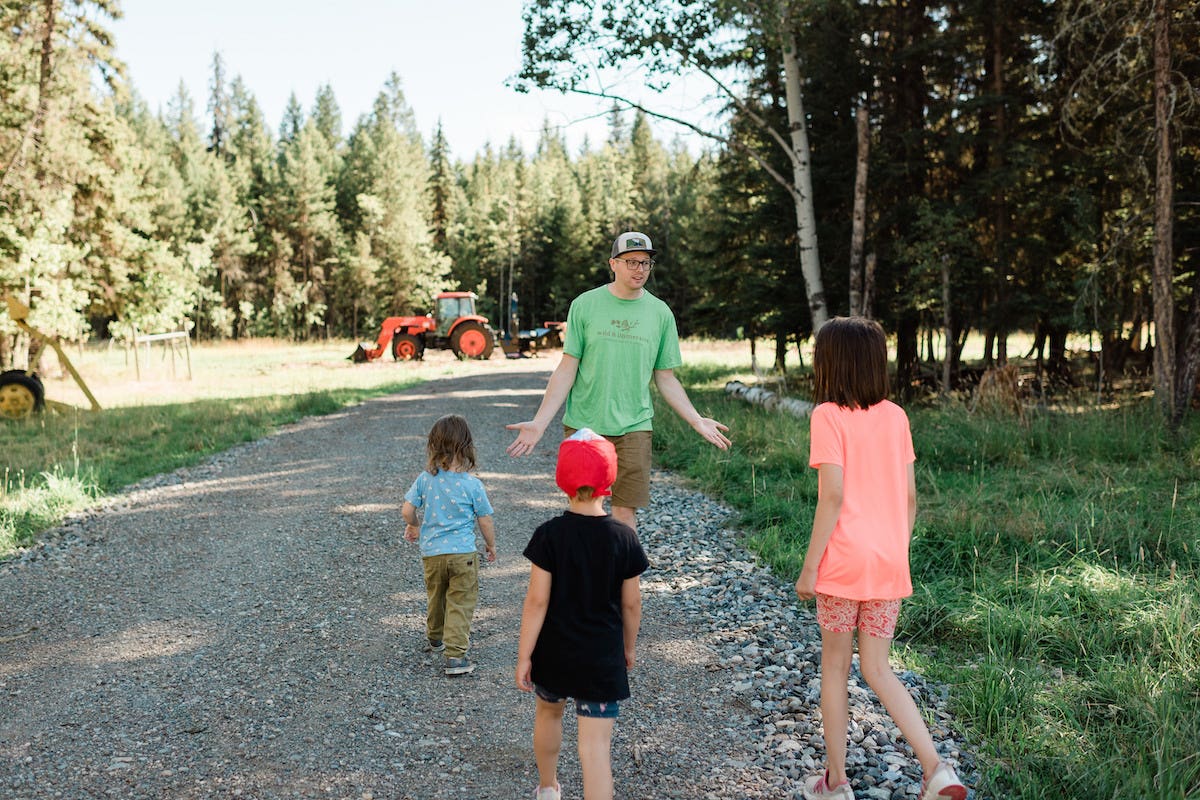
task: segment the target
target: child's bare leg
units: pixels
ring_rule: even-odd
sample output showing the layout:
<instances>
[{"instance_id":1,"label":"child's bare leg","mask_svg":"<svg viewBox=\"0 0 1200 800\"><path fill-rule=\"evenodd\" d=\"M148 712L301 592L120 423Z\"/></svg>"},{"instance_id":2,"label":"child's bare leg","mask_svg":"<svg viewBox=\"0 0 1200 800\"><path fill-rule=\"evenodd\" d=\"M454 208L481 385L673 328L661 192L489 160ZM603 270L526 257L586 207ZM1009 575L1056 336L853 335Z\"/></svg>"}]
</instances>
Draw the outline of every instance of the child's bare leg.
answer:
<instances>
[{"instance_id":1,"label":"child's bare leg","mask_svg":"<svg viewBox=\"0 0 1200 800\"><path fill-rule=\"evenodd\" d=\"M610 718L586 717L578 716L578 748L583 777L585 800L613 800L613 781L611 767L611 741L615 720Z\"/></svg>"},{"instance_id":2,"label":"child's bare leg","mask_svg":"<svg viewBox=\"0 0 1200 800\"><path fill-rule=\"evenodd\" d=\"M836 633L822 629L821 680L821 707L823 722L823 732L826 748L826 766L829 786L837 786L846 780L845 766L847 747L848 707L848 680L852 660L854 632Z\"/></svg>"},{"instance_id":3,"label":"child's bare leg","mask_svg":"<svg viewBox=\"0 0 1200 800\"><path fill-rule=\"evenodd\" d=\"M562 718L566 701L550 703L537 696L536 703L533 742L536 763L539 775L539 787L557 787L557 765L561 747L562 735Z\"/></svg>"},{"instance_id":4,"label":"child's bare leg","mask_svg":"<svg viewBox=\"0 0 1200 800\"><path fill-rule=\"evenodd\" d=\"M926 777L932 775L940 760L933 741L923 718L913 699L888 663L891 641L861 633L859 640L860 668L864 678L886 709L916 754Z\"/></svg>"}]
</instances>

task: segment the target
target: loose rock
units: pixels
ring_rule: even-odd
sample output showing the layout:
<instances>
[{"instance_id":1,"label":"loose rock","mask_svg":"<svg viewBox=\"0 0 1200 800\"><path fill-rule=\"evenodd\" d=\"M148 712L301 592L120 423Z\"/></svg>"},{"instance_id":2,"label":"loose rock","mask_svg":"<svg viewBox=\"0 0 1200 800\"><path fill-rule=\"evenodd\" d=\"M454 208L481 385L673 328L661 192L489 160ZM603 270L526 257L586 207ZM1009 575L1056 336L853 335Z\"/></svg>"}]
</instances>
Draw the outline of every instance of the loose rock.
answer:
<instances>
[{"instance_id":1,"label":"loose rock","mask_svg":"<svg viewBox=\"0 0 1200 800\"><path fill-rule=\"evenodd\" d=\"M531 415L546 381L546 366L498 363L481 374L444 381L291 426L267 439L237 447L196 467L148 479L87 513L75 515L36 545L0 566L0 752L0 796L22 800L63 797L501 799L529 795L536 779L531 746L532 700L513 686L517 629L529 566L519 554L535 526L565 506L552 481L554 454L549 442L521 461L503 455L511 436L502 426ZM652 506L639 514L639 532L652 566L643 578L644 614L630 701L624 704L614 737L614 774L619 798L799 798L802 779L821 765L825 747L819 722L819 635L810 610L743 548L730 511L662 472L654 474ZM462 412L471 422L480 456L480 474L496 507L500 558L481 570L481 600L471 635L475 674L447 679L437 658L423 652L425 598L418 552L402 540L398 512L402 493L423 463L423 437L437 415ZM914 798L920 779L915 761L854 670L849 771L858 797ZM938 745L971 784L976 769L946 707L948 692L907 671L901 678L939 722ZM560 778L569 797L581 796L573 720L569 714Z\"/></svg>"}]
</instances>

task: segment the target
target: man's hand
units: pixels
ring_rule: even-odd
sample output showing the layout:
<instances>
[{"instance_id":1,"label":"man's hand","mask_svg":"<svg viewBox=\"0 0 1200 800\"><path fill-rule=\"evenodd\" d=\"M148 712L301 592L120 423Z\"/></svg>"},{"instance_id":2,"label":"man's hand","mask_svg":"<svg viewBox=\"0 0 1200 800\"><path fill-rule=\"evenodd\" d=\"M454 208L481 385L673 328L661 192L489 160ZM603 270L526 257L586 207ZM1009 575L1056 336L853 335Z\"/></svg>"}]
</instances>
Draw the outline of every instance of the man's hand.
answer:
<instances>
[{"instance_id":1,"label":"man's hand","mask_svg":"<svg viewBox=\"0 0 1200 800\"><path fill-rule=\"evenodd\" d=\"M420 530L419 526L411 524L406 524L404 536L404 539L409 542L418 542Z\"/></svg>"},{"instance_id":2,"label":"man's hand","mask_svg":"<svg viewBox=\"0 0 1200 800\"><path fill-rule=\"evenodd\" d=\"M713 419L702 417L692 424L693 429L707 441L722 450L728 449L732 443L730 439L723 434L729 430L727 426Z\"/></svg>"},{"instance_id":3,"label":"man's hand","mask_svg":"<svg viewBox=\"0 0 1200 800\"><path fill-rule=\"evenodd\" d=\"M512 457L518 457L530 454L544 433L544 429L532 421L506 425L506 429L518 431L518 436L505 450Z\"/></svg>"}]
</instances>

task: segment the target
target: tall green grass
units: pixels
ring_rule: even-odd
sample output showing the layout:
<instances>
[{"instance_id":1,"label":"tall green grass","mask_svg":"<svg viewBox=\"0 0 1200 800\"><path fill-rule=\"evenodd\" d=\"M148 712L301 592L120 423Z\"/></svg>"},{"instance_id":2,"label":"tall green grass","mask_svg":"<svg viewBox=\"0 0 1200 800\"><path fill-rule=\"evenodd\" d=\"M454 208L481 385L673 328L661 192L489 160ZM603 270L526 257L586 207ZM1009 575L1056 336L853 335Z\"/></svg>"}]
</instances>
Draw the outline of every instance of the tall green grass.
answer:
<instances>
[{"instance_id":1,"label":"tall green grass","mask_svg":"<svg viewBox=\"0 0 1200 800\"><path fill-rule=\"evenodd\" d=\"M60 523L69 514L93 504L96 499L144 478L197 463L236 444L261 438L279 426L309 416L328 414L366 398L398 391L419 381L410 379L370 388L353 388L228 399L205 399L161 405L116 407L99 413L44 414L26 420L3 422L3 483L0 487L0 559L33 542L39 532Z\"/></svg>"},{"instance_id":2,"label":"tall green grass","mask_svg":"<svg viewBox=\"0 0 1200 800\"><path fill-rule=\"evenodd\" d=\"M970 415L958 407L909 408L917 459L919 513L911 553L915 595L904 603L898 656L951 687L955 709L984 768L981 796L996 798L1200 798L1200 480L1200 421L1192 413L1180 438L1169 439L1150 404L1135 401L1119 409L1076 412L1034 411L1025 422ZM656 459L738 508L749 547L784 580L798 574L816 503L816 472L808 468L808 422L725 398L722 386L735 371L707 366L678 371L698 408L730 425L735 448L723 453L704 443L662 403L656 416Z\"/></svg>"},{"instance_id":3,"label":"tall green grass","mask_svg":"<svg viewBox=\"0 0 1200 800\"><path fill-rule=\"evenodd\" d=\"M904 606L900 658L952 686L956 711L985 767L981 796L996 798L1200 798L1200 577L1200 421L1193 413L1179 439L1167 439L1152 409L1135 403L1116 411L1034 412L1027 424L968 415L959 408L911 408L920 508L911 551L915 594ZM48 415L2 426L4 474L0 493L0 559L94 499L154 474L197 463L209 455L264 435L282 424L414 384L415 376L377 386L113 408L98 414ZM797 574L816 501L816 473L807 467L808 422L728 400L721 389L734 370L718 364L679 370L697 407L731 425L735 448L722 452L705 443L661 403L656 420L657 462L693 478L706 491L739 509L750 547L785 580Z\"/></svg>"}]
</instances>

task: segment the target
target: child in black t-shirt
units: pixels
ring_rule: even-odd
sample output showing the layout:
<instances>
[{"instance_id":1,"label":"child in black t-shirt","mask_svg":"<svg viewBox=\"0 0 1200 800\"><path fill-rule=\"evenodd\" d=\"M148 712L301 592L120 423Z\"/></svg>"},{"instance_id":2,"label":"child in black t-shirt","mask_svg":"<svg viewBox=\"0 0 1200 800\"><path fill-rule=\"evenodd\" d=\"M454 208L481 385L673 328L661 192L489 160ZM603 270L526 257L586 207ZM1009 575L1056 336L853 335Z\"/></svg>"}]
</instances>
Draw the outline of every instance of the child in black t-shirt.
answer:
<instances>
[{"instance_id":1,"label":"child in black t-shirt","mask_svg":"<svg viewBox=\"0 0 1200 800\"><path fill-rule=\"evenodd\" d=\"M523 554L533 563L520 629L516 682L520 690L537 692L533 744L540 779L534 800L560 800L557 765L562 736L562 717L567 697L574 698L578 721L578 746L586 800L611 800L613 793L610 753L611 737L620 702L630 696L627 671L635 663L635 645L641 618L640 575L649 565L634 531L605 512L602 502L616 476L616 451L611 443L584 427L560 444L555 483L570 497L567 511L537 528Z\"/></svg>"}]
</instances>

